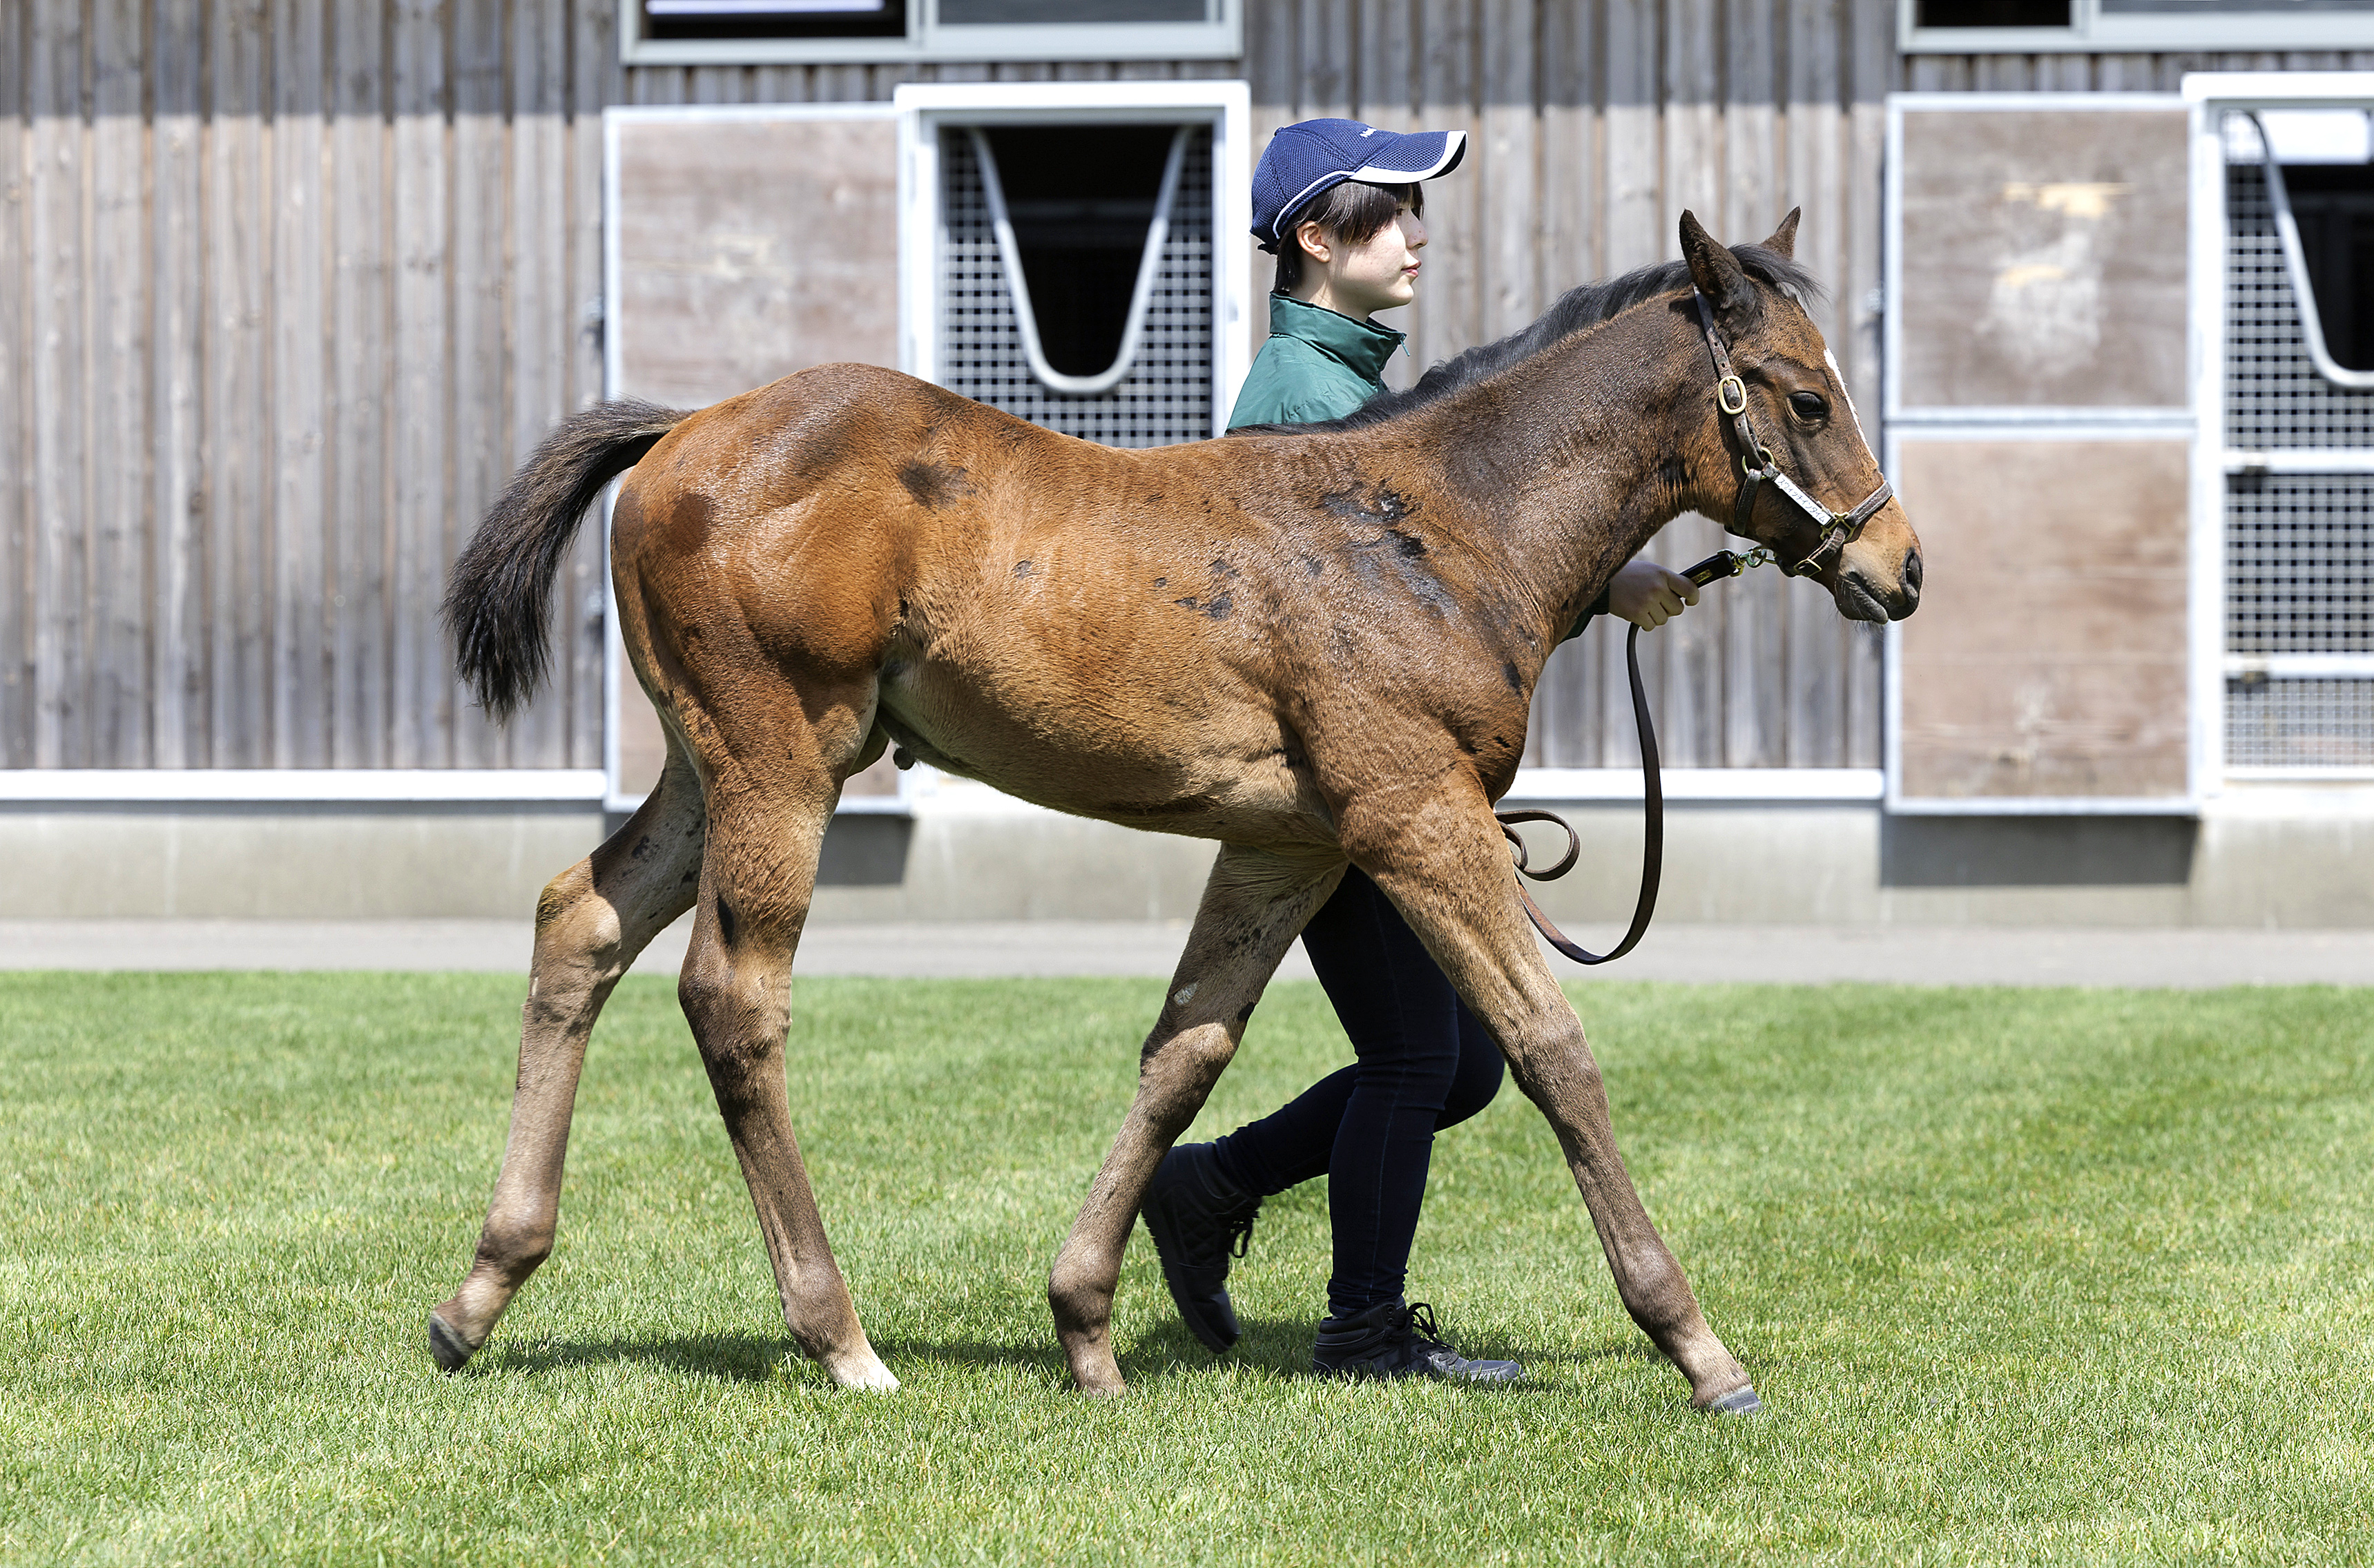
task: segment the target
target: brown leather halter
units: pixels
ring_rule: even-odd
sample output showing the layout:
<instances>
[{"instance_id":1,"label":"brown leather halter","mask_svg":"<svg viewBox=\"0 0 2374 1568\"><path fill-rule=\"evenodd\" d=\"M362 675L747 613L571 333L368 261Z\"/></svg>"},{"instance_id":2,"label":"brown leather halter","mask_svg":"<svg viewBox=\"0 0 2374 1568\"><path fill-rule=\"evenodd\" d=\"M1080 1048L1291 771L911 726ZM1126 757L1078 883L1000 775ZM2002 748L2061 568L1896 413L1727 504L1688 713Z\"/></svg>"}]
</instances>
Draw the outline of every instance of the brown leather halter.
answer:
<instances>
[{"instance_id":1,"label":"brown leather halter","mask_svg":"<svg viewBox=\"0 0 2374 1568\"><path fill-rule=\"evenodd\" d=\"M1743 475L1728 532L1752 538L1749 525L1761 486L1769 484L1813 521L1818 542L1802 558L1783 568L1789 575L1811 577L1822 570L1822 557L1858 539L1865 522L1893 497L1892 484L1883 474L1876 489L1849 512L1834 512L1815 500L1781 470L1774 455L1758 439L1752 423L1745 386L1733 366L1704 294L1695 290L1693 296L1718 376L1716 401L1720 412L1730 418Z\"/></svg>"},{"instance_id":2,"label":"brown leather halter","mask_svg":"<svg viewBox=\"0 0 2374 1568\"><path fill-rule=\"evenodd\" d=\"M1617 945L1604 955L1592 954L1565 936L1531 898L1522 878L1545 882L1566 874L1580 859L1580 837L1561 816L1541 809L1520 809L1495 813L1513 848L1518 896L1537 931L1565 956L1587 966L1611 962L1631 951L1644 935L1652 918L1661 878L1663 832L1661 767L1654 730L1637 655L1639 626L1628 631L1626 650L1633 708L1640 743L1644 790L1644 857L1640 889L1630 926ZM1877 489L1849 512L1833 512L1814 500L1781 470L1770 451L1758 440L1750 418L1745 385L1733 369L1702 291L1693 294L1718 377L1715 404L1731 422L1743 475L1729 532L1745 537L1761 486L1769 484L1812 519L1819 535L1814 547L1784 570L1792 576L1817 576L1823 557L1858 538L1864 524L1893 496L1892 484L1883 475ZM1680 574L1701 587L1777 559L1774 550L1761 545L1745 554L1722 551ZM1529 822L1553 822L1568 834L1567 852L1555 865L1537 872L1529 867L1529 853L1513 825Z\"/></svg>"}]
</instances>

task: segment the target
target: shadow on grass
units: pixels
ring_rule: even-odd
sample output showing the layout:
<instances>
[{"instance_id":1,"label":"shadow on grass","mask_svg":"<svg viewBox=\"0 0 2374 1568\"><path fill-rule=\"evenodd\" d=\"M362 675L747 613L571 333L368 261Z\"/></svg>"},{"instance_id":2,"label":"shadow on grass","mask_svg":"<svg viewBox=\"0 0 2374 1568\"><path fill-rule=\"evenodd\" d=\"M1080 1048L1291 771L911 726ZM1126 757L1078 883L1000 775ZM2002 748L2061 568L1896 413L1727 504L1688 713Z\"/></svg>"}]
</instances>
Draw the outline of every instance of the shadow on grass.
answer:
<instances>
[{"instance_id":1,"label":"shadow on grass","mask_svg":"<svg viewBox=\"0 0 2374 1568\"><path fill-rule=\"evenodd\" d=\"M797 1357L797 1348L787 1340L733 1333L662 1338L564 1340L503 1345L473 1359L461 1375L535 1375L570 1368L625 1362L641 1363L679 1372L746 1382L769 1381L787 1355Z\"/></svg>"},{"instance_id":2,"label":"shadow on grass","mask_svg":"<svg viewBox=\"0 0 2374 1568\"><path fill-rule=\"evenodd\" d=\"M796 1376L812 1366L789 1338L728 1334L557 1340L494 1346L473 1360L463 1376L535 1375L571 1368L634 1362L676 1373L741 1382L769 1382L789 1369ZM1129 1381L1232 1368L1281 1380L1310 1379L1313 1325L1306 1319L1251 1318L1242 1321L1243 1335L1225 1355L1213 1354L1175 1320L1141 1336L1117 1360ZM874 1340L876 1352L895 1369L914 1363L1027 1369L1059 1384L1068 1382L1068 1364L1059 1346L1046 1340L939 1340L911 1336ZM1491 1343L1464 1348L1470 1354L1514 1359L1534 1366L1624 1360L1663 1363L1663 1355L1644 1340L1557 1352L1534 1352Z\"/></svg>"}]
</instances>

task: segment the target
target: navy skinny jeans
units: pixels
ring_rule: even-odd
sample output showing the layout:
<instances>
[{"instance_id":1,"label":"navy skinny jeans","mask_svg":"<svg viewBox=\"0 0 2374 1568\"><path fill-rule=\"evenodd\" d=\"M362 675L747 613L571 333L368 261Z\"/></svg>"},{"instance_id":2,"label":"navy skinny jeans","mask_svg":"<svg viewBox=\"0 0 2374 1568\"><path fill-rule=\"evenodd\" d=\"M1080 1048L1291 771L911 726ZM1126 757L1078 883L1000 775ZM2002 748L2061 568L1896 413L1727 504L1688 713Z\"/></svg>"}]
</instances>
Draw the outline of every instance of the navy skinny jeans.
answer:
<instances>
[{"instance_id":1,"label":"navy skinny jeans","mask_svg":"<svg viewBox=\"0 0 2374 1568\"><path fill-rule=\"evenodd\" d=\"M1245 1126L1216 1142L1221 1172L1239 1186L1266 1198L1323 1173L1328 1176L1334 1269L1329 1283L1330 1315L1343 1318L1402 1295L1436 1131L1473 1117L1492 1100L1503 1078L1502 1058L1496 1045L1388 899L1355 867L1301 933L1306 951L1353 1045L1357 1061L1315 1084L1272 1115Z\"/></svg>"}]
</instances>

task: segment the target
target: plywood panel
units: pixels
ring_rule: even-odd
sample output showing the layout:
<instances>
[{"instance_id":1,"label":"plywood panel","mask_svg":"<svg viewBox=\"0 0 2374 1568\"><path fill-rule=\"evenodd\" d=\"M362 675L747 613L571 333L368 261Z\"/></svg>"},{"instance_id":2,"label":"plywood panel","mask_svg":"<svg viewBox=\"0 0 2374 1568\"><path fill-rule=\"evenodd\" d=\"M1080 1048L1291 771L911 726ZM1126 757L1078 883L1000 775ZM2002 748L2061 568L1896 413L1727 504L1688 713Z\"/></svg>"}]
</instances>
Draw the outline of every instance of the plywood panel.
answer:
<instances>
[{"instance_id":1,"label":"plywood panel","mask_svg":"<svg viewBox=\"0 0 2374 1568\"><path fill-rule=\"evenodd\" d=\"M328 263L323 160L325 17L314 0L276 0L272 13L275 113L271 132L274 214L270 287L273 480L272 762L279 766L329 766L330 665L324 516L329 497L330 425L326 368L332 328L324 290Z\"/></svg>"},{"instance_id":2,"label":"plywood panel","mask_svg":"<svg viewBox=\"0 0 2374 1568\"><path fill-rule=\"evenodd\" d=\"M267 299L271 292L272 204L267 200L269 39L264 0L222 0L209 8L206 70L213 118L206 132L204 447L208 546L205 573L210 629L207 645L210 742L205 764L219 767L262 767L271 764L270 568L271 475Z\"/></svg>"},{"instance_id":3,"label":"plywood panel","mask_svg":"<svg viewBox=\"0 0 2374 1568\"><path fill-rule=\"evenodd\" d=\"M89 7L91 104L88 299L92 322L89 416L85 437L90 476L89 760L93 766L149 766L148 731L149 465L154 456L147 395L152 347L148 332L145 92L141 4L136 0L105 0Z\"/></svg>"},{"instance_id":4,"label":"plywood panel","mask_svg":"<svg viewBox=\"0 0 2374 1568\"><path fill-rule=\"evenodd\" d=\"M2070 441L1907 439L1898 442L1896 483L1922 534L1926 576L1921 611L1901 625L1901 792L1909 798L1968 801L2066 798L2180 799L2187 792L2187 443L2180 439Z\"/></svg>"},{"instance_id":5,"label":"plywood panel","mask_svg":"<svg viewBox=\"0 0 2374 1568\"><path fill-rule=\"evenodd\" d=\"M29 277L33 322L30 407L35 702L34 764L41 766L92 766L88 720L89 488L85 409L90 390L87 369L88 252L83 237L88 153L84 101L82 7L73 0L38 0L30 18L31 183L29 205Z\"/></svg>"},{"instance_id":6,"label":"plywood panel","mask_svg":"<svg viewBox=\"0 0 2374 1568\"><path fill-rule=\"evenodd\" d=\"M1903 115L1902 386L1897 396L1902 407L2180 407L2185 403L2187 118L2183 111L2110 112L2079 109L2003 111L1912 110Z\"/></svg>"},{"instance_id":7,"label":"plywood panel","mask_svg":"<svg viewBox=\"0 0 2374 1568\"><path fill-rule=\"evenodd\" d=\"M150 327L152 461L153 593L149 609L153 761L162 768L201 766L208 759L205 565L207 525L200 431L205 271L201 157L205 16L201 0L159 0L152 9Z\"/></svg>"},{"instance_id":8,"label":"plywood panel","mask_svg":"<svg viewBox=\"0 0 2374 1568\"><path fill-rule=\"evenodd\" d=\"M844 359L895 366L897 358L896 123L886 118L627 123L620 130L617 216L622 268L610 329L620 335L620 392L681 406L701 406L810 366Z\"/></svg>"},{"instance_id":9,"label":"plywood panel","mask_svg":"<svg viewBox=\"0 0 2374 1568\"><path fill-rule=\"evenodd\" d=\"M455 696L446 643L431 610L441 596L449 552L448 421L452 418L450 144L446 114L445 34L442 0L398 0L393 17L391 201L396 265L393 291L390 508L391 589L400 606L392 626L389 760L398 767L451 766Z\"/></svg>"},{"instance_id":10,"label":"plywood panel","mask_svg":"<svg viewBox=\"0 0 2374 1568\"><path fill-rule=\"evenodd\" d=\"M619 270L606 325L618 338L618 374L613 392L682 406L701 406L814 365L841 361L897 363L897 138L895 120L869 116L624 121L617 126L616 172ZM665 753L656 717L627 674L617 707L618 789L631 796L654 784ZM851 783L852 793L895 793L897 784L878 772Z\"/></svg>"},{"instance_id":11,"label":"plywood panel","mask_svg":"<svg viewBox=\"0 0 2374 1568\"><path fill-rule=\"evenodd\" d=\"M379 0L342 0L332 12L327 215L331 228L330 319L337 349L331 362L332 449L324 532L331 649L329 755L340 767L386 766L390 756L390 619L419 613L415 603L390 603L387 559L390 256L387 123L388 64L382 54L384 9Z\"/></svg>"},{"instance_id":12,"label":"plywood panel","mask_svg":"<svg viewBox=\"0 0 2374 1568\"><path fill-rule=\"evenodd\" d=\"M30 302L23 285L28 276L26 241L28 158L26 64L22 27L0 28L0 769L27 766L33 761L32 543L26 397L29 377Z\"/></svg>"},{"instance_id":13,"label":"plywood panel","mask_svg":"<svg viewBox=\"0 0 2374 1568\"><path fill-rule=\"evenodd\" d=\"M511 272L504 337L510 351L505 419L509 465L515 467L569 411L566 391L572 312L567 296L569 172L565 156L567 41L561 6L514 7L508 22L505 50L510 78L508 230ZM570 679L581 663L576 647L587 633L581 600L570 591L575 574L566 557L555 583L547 685L530 707L513 716L505 731L512 766L559 767L570 763ZM573 556L594 531L587 527L570 545ZM525 236L538 237L532 246L519 242Z\"/></svg>"}]
</instances>

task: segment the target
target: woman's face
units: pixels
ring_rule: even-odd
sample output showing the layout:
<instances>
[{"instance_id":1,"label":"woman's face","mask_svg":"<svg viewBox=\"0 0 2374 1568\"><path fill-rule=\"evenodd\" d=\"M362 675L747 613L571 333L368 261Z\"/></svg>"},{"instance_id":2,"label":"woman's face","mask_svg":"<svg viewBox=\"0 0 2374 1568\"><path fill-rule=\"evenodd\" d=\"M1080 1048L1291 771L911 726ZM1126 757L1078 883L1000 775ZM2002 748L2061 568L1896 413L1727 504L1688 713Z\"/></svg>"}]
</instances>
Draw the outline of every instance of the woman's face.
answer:
<instances>
[{"instance_id":1,"label":"woman's face","mask_svg":"<svg viewBox=\"0 0 2374 1568\"><path fill-rule=\"evenodd\" d=\"M1428 241L1424 220L1404 201L1397 210L1394 219L1365 241L1352 242L1332 240L1314 222L1302 225L1297 235L1320 277L1319 303L1356 320L1366 321L1370 313L1409 303L1414 298L1416 278L1422 263L1418 252Z\"/></svg>"}]
</instances>

